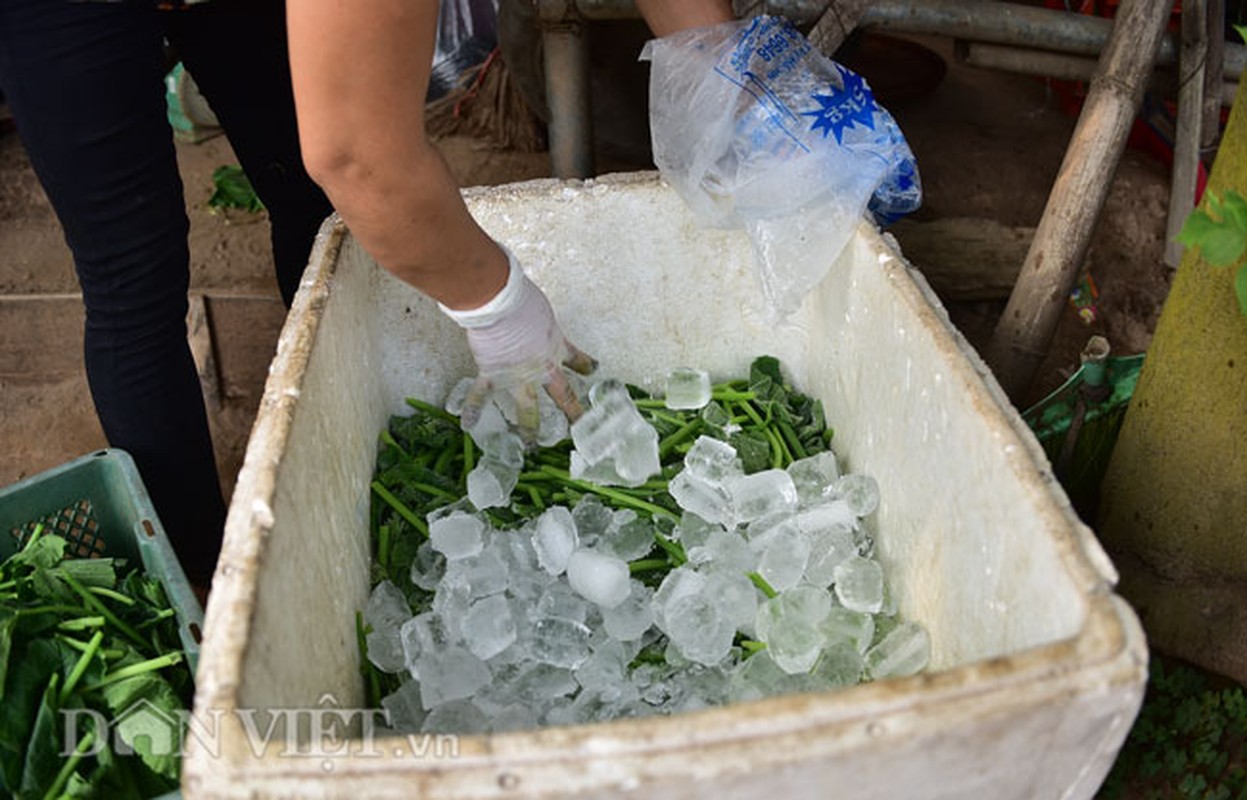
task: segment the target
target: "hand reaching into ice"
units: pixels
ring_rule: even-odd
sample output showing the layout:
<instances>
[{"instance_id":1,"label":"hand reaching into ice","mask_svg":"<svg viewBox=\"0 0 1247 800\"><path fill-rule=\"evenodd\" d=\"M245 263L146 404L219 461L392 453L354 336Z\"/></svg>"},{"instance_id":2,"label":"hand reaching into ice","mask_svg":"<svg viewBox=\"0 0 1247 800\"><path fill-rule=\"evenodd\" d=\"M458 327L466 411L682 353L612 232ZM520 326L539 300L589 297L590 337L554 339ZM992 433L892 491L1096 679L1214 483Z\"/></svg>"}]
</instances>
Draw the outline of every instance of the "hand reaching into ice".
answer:
<instances>
[{"instance_id":1,"label":"hand reaching into ice","mask_svg":"<svg viewBox=\"0 0 1247 800\"><path fill-rule=\"evenodd\" d=\"M538 390L541 385L571 422L584 413L580 401L562 370L565 366L581 374L589 374L596 368L596 362L568 341L559 326L547 297L526 275L516 258L508 252L510 270L507 284L491 301L476 309L457 311L442 306L442 310L465 330L479 373L462 406L461 421L465 428L473 427L491 390L500 389L509 392L515 400L518 433L528 446L535 444L539 425Z\"/></svg>"}]
</instances>

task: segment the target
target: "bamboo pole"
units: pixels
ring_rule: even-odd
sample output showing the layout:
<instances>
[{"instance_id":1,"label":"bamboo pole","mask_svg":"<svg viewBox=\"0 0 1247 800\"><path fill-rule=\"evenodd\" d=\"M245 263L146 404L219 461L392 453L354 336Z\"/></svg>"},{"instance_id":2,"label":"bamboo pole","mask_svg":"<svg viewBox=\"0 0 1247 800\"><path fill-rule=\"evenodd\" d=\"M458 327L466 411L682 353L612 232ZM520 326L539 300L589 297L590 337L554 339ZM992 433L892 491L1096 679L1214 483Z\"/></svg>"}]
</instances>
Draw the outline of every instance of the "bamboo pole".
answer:
<instances>
[{"instance_id":1,"label":"bamboo pole","mask_svg":"<svg viewBox=\"0 0 1247 800\"><path fill-rule=\"evenodd\" d=\"M1194 207L1200 161L1201 131L1204 114L1205 69L1208 52L1207 0L1184 0L1181 15L1181 47L1179 58L1178 110L1166 235L1165 262L1175 269L1180 262L1185 248L1176 238Z\"/></svg>"},{"instance_id":2,"label":"bamboo pole","mask_svg":"<svg viewBox=\"0 0 1247 800\"><path fill-rule=\"evenodd\" d=\"M1090 238L1107 197L1113 175L1141 101L1143 87L1149 77L1172 4L1167 0L1130 0L1122 4L1063 161L1018 280L984 355L1005 391L1014 398L1025 392L1046 352L1089 245Z\"/></svg>"}]
</instances>

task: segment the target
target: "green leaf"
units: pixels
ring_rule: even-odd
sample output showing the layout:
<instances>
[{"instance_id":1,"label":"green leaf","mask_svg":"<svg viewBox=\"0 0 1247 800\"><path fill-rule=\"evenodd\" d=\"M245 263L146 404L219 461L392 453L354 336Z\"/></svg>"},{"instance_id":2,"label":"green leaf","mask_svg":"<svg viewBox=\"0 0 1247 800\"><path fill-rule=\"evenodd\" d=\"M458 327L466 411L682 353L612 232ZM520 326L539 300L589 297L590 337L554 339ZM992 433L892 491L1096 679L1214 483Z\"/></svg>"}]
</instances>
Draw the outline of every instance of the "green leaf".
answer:
<instances>
[{"instance_id":1,"label":"green leaf","mask_svg":"<svg viewBox=\"0 0 1247 800\"><path fill-rule=\"evenodd\" d=\"M224 165L215 170L212 178L215 189L208 201L208 205L213 208L237 208L250 212L259 212L265 207L256 194L250 181L241 167L236 165Z\"/></svg>"},{"instance_id":2,"label":"green leaf","mask_svg":"<svg viewBox=\"0 0 1247 800\"><path fill-rule=\"evenodd\" d=\"M57 535L45 535L30 543L11 557L10 561L15 565L27 567L32 570L49 569L55 566L63 559L66 543L64 539Z\"/></svg>"},{"instance_id":3,"label":"green leaf","mask_svg":"<svg viewBox=\"0 0 1247 800\"><path fill-rule=\"evenodd\" d=\"M12 650L13 636L17 620L16 614L8 609L0 609L0 704L6 697L5 688L10 656Z\"/></svg>"},{"instance_id":4,"label":"green leaf","mask_svg":"<svg viewBox=\"0 0 1247 800\"><path fill-rule=\"evenodd\" d=\"M1179 243L1198 248L1205 261L1214 266L1228 266L1239 260L1247 246L1247 201L1235 192L1229 192L1223 199L1209 192L1205 208L1195 210L1189 215L1176 239Z\"/></svg>"},{"instance_id":5,"label":"green leaf","mask_svg":"<svg viewBox=\"0 0 1247 800\"><path fill-rule=\"evenodd\" d=\"M55 699L59 689L59 673L55 673L48 682L37 710L25 756L19 790L20 795L41 796L51 785L59 771L61 763L60 752L63 743Z\"/></svg>"},{"instance_id":6,"label":"green leaf","mask_svg":"<svg viewBox=\"0 0 1247 800\"><path fill-rule=\"evenodd\" d=\"M1247 26L1239 25L1232 25L1233 28L1244 41L1247 41Z\"/></svg>"},{"instance_id":7,"label":"green leaf","mask_svg":"<svg viewBox=\"0 0 1247 800\"><path fill-rule=\"evenodd\" d=\"M181 715L182 703L168 683L155 673L147 673L110 684L101 690L105 703L114 716L114 733L155 773L174 780L178 777L180 744L183 732Z\"/></svg>"},{"instance_id":8,"label":"green leaf","mask_svg":"<svg viewBox=\"0 0 1247 800\"><path fill-rule=\"evenodd\" d=\"M741 460L744 471L749 474L770 468L771 450L770 442L765 435L751 431L742 431L730 436L729 443L737 449L737 454Z\"/></svg>"},{"instance_id":9,"label":"green leaf","mask_svg":"<svg viewBox=\"0 0 1247 800\"><path fill-rule=\"evenodd\" d=\"M4 702L0 704L0 784L11 787L19 786L24 769L27 747L44 692L52 675L57 673L61 666L62 660L57 647L50 640L38 639L14 651L15 660L6 680Z\"/></svg>"},{"instance_id":10,"label":"green leaf","mask_svg":"<svg viewBox=\"0 0 1247 800\"><path fill-rule=\"evenodd\" d=\"M111 588L116 584L116 569L112 559L102 558L97 559L88 558L80 559L65 559L55 569L55 573L69 574L85 586L93 586Z\"/></svg>"},{"instance_id":11,"label":"green leaf","mask_svg":"<svg viewBox=\"0 0 1247 800\"><path fill-rule=\"evenodd\" d=\"M1237 298L1242 315L1247 316L1247 265L1240 267L1236 275L1234 285Z\"/></svg>"}]
</instances>

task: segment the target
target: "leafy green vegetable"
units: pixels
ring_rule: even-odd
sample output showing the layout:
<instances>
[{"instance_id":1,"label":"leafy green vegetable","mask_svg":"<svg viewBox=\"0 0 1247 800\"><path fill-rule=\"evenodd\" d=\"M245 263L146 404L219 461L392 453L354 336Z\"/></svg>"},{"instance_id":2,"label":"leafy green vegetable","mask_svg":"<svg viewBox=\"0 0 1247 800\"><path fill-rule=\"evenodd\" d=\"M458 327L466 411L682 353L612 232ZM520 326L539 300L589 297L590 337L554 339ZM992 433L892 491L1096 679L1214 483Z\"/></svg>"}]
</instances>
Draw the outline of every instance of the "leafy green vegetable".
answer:
<instances>
[{"instance_id":1,"label":"leafy green vegetable","mask_svg":"<svg viewBox=\"0 0 1247 800\"><path fill-rule=\"evenodd\" d=\"M181 720L180 712L189 707L193 682L182 653L176 618L159 581L114 559L66 560L66 541L37 529L23 547L0 565L0 692L0 796L33 797L89 796L106 797L149 797L177 789L179 763L176 752L156 752L151 743L171 740L154 736L153 720ZM129 713L141 699L151 714ZM130 752L119 754L111 748L122 741ZM63 753L67 743L78 746L75 752Z\"/></svg>"},{"instance_id":2,"label":"leafy green vegetable","mask_svg":"<svg viewBox=\"0 0 1247 800\"><path fill-rule=\"evenodd\" d=\"M783 375L779 360L765 355L752 362L748 378L714 385L711 402L700 410L669 410L663 400L651 398L638 386L627 387L640 413L658 432L661 474L636 488L602 486L570 477L570 440L529 453L508 507L485 510L494 527L515 527L554 505L573 506L591 494L612 510L629 509L671 531L682 512L667 490L668 481L683 467L683 457L699 436L707 435L733 444L746 473L784 467L800 458L828 450L831 438L820 402L795 390ZM428 533L425 516L466 496L466 478L473 466L471 437L459 426L459 420L442 409L419 401L407 400L414 414L392 417L379 439L370 515L374 559L372 583L389 580L405 592L414 610L424 610L433 595L411 583L410 567ZM653 550L630 563L631 575L648 584L657 586L669 570L687 561L680 542L656 532ZM376 700L398 688L399 677L382 672L360 658L370 696ZM360 622L359 644L362 654L365 631Z\"/></svg>"},{"instance_id":3,"label":"leafy green vegetable","mask_svg":"<svg viewBox=\"0 0 1247 800\"><path fill-rule=\"evenodd\" d=\"M1186 664L1154 654L1149 667L1149 681L1142 709L1099 796L1105 800L1130 797L1222 798L1232 800L1247 798L1247 690L1229 681L1198 670Z\"/></svg>"},{"instance_id":4,"label":"leafy green vegetable","mask_svg":"<svg viewBox=\"0 0 1247 800\"><path fill-rule=\"evenodd\" d=\"M236 165L222 165L215 170L212 177L215 188L207 203L213 209L236 208L252 213L261 211L265 208L255 191L249 179L241 167Z\"/></svg>"}]
</instances>

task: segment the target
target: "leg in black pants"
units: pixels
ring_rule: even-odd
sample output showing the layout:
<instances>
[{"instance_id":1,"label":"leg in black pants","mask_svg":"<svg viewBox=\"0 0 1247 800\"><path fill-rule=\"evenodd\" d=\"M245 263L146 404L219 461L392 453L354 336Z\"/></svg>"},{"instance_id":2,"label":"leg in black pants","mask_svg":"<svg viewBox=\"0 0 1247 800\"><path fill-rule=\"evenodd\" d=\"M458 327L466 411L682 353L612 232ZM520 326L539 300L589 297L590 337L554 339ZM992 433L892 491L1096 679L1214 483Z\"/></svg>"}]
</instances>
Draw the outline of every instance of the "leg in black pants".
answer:
<instances>
[{"instance_id":1,"label":"leg in black pants","mask_svg":"<svg viewBox=\"0 0 1247 800\"><path fill-rule=\"evenodd\" d=\"M219 551L224 510L201 391L186 339L188 271L187 220L171 131L167 122L163 82L163 38L181 39L188 52L187 62L220 117L246 169L259 169L255 183L273 218L275 242L281 241L283 297L292 295L316 229L329 207L299 166L287 70L266 73L258 51L242 52L217 39L217 60L242 60L240 87L230 86L230 69L218 69L204 38L185 33L201 12L166 13L127 4L68 2L64 0L0 0L0 79L30 158L58 215L73 254L86 308L85 351L88 381L109 444L130 451L192 582L208 583ZM277 37L264 43L284 66L284 41ZM280 3L250 2L270 13L280 20ZM239 13L239 4L222 0L221 13ZM206 21L215 2L202 9ZM235 105L237 95L254 98Z\"/></svg>"},{"instance_id":2,"label":"leg in black pants","mask_svg":"<svg viewBox=\"0 0 1247 800\"><path fill-rule=\"evenodd\" d=\"M285 4L279 0L213 0L182 13L167 14L169 39L220 121L241 164L269 212L276 274L283 299L289 307L307 262L310 245L321 223L333 210L324 195L304 170L300 156L285 34Z\"/></svg>"}]
</instances>

